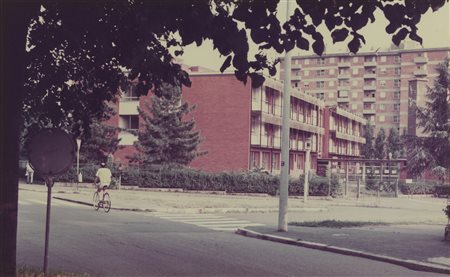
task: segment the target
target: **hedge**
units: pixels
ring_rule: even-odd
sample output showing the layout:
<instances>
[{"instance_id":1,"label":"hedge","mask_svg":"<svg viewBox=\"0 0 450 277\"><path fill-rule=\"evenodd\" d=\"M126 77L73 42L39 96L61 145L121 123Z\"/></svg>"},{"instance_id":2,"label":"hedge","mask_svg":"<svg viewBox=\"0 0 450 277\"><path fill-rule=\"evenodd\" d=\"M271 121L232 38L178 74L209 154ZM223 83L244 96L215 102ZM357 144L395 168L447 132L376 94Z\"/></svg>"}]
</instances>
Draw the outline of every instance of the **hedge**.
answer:
<instances>
[{"instance_id":1,"label":"hedge","mask_svg":"<svg viewBox=\"0 0 450 277\"><path fill-rule=\"evenodd\" d=\"M139 187L158 188L181 188L187 190L200 190L223 191L230 193L266 193L271 195L275 195L279 187L279 177L263 173L247 172L223 172L214 174L188 169L163 169L158 171L152 170L143 170L139 173L133 172L127 178L133 177ZM328 195L328 178L314 175L311 176L309 188L310 190L310 195L319 195L323 196ZM289 195L303 195L303 191L304 175L299 178L290 180ZM333 176L331 182L330 191L330 195L334 196L339 193L339 186L337 176Z\"/></svg>"}]
</instances>

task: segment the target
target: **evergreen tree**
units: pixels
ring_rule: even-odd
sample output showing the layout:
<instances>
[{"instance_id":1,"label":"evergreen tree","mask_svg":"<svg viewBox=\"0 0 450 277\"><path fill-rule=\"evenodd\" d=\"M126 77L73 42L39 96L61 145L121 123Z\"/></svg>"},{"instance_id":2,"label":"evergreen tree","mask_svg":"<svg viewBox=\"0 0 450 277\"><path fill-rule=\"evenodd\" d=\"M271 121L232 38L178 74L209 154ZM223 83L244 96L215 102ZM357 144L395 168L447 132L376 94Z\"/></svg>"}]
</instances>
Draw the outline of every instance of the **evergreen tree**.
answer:
<instances>
[{"instance_id":1,"label":"evergreen tree","mask_svg":"<svg viewBox=\"0 0 450 277\"><path fill-rule=\"evenodd\" d=\"M379 159L384 159L386 156L386 149L385 142L386 138L385 136L385 132L383 128L380 128L380 129L375 140L374 151L374 158Z\"/></svg>"},{"instance_id":2,"label":"evergreen tree","mask_svg":"<svg viewBox=\"0 0 450 277\"><path fill-rule=\"evenodd\" d=\"M401 139L396 128L390 128L388 136L386 140L386 151L389 155L390 152L392 154L392 158L395 159L399 158L403 156L403 149Z\"/></svg>"},{"instance_id":3,"label":"evergreen tree","mask_svg":"<svg viewBox=\"0 0 450 277\"><path fill-rule=\"evenodd\" d=\"M90 131L89 135L82 139L82 143L80 149L80 162L84 163L88 162L98 164L102 162L106 162L108 155L113 153L120 148L119 144L120 140L117 136L118 128L104 124L103 124L96 120L90 124Z\"/></svg>"},{"instance_id":4,"label":"evergreen tree","mask_svg":"<svg viewBox=\"0 0 450 277\"><path fill-rule=\"evenodd\" d=\"M424 137L413 137L408 140L408 170L417 177L427 170L431 170L433 174L442 180L450 173L450 102L449 94L450 86L449 59L447 60L437 66L438 77L434 80L434 87L428 88L427 95L428 100L425 107L417 107L418 126L423 128Z\"/></svg>"},{"instance_id":5,"label":"evergreen tree","mask_svg":"<svg viewBox=\"0 0 450 277\"><path fill-rule=\"evenodd\" d=\"M187 103L181 101L181 90L179 86L166 85L160 86L160 91L151 97L151 103L144 103L145 109L139 109L140 116L143 121L143 130L139 131L139 139L135 144L137 152L131 159L132 162L138 162L143 165L180 166L188 165L192 160L203 153L198 152L197 147L201 141L199 131L193 131L195 124L193 119L184 122L183 117L195 108Z\"/></svg>"},{"instance_id":6,"label":"evergreen tree","mask_svg":"<svg viewBox=\"0 0 450 277\"><path fill-rule=\"evenodd\" d=\"M374 147L373 143L374 137L374 127L369 120L366 124L364 127L364 137L366 141L366 143L362 146L361 153L362 156L367 159L371 159L374 158Z\"/></svg>"}]
</instances>

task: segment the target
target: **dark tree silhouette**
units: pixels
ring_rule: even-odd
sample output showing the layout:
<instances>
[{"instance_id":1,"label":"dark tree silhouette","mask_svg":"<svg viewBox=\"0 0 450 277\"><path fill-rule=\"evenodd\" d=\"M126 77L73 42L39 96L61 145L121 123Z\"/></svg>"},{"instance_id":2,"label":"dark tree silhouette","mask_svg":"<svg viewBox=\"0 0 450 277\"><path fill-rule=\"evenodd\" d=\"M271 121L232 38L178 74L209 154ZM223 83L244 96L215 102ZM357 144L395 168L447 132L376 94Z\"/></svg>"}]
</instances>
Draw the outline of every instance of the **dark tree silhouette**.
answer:
<instances>
[{"instance_id":1,"label":"dark tree silhouette","mask_svg":"<svg viewBox=\"0 0 450 277\"><path fill-rule=\"evenodd\" d=\"M189 85L189 78L179 65L175 64L168 49L173 48L175 54L181 54L184 46L194 43L201 45L204 40L211 39L214 46L225 58L221 71L233 66L237 79L245 82L249 76L253 84L258 87L264 79L259 73L263 69L269 69L271 76L276 74L274 64L266 56L264 49L274 49L279 53L297 47L301 49L312 49L319 55L324 51L323 37L317 30L317 26L324 23L330 31L334 42L345 41L352 52L357 52L365 38L358 32L370 21L375 21L374 12L380 9L389 22L385 32L392 34L392 41L397 45L408 36L412 39L421 42L416 25L428 9L436 10L445 4L446 0L406 0L402 2L393 2L388 0L322 1L298 0L293 16L284 24L276 18L278 0L249 1L233 0L205 0L105 1L5 0L0 2L2 64L1 125L2 148L0 152L3 166L0 179L0 269L0 275L13 275L15 270L15 242L17 222L18 146L22 112L20 103L24 100L27 116L37 118L39 124L63 128L69 126L74 134L88 132L92 118L104 118L105 101L113 100L118 88L127 78L136 79L138 83L138 93L146 94L148 90L163 83L174 83L176 79L184 85ZM261 50L252 59L248 59L249 39L259 45ZM123 73L122 67L132 70L128 76ZM29 52L25 52L25 43L28 35ZM66 122L70 112L72 122Z\"/></svg>"}]
</instances>

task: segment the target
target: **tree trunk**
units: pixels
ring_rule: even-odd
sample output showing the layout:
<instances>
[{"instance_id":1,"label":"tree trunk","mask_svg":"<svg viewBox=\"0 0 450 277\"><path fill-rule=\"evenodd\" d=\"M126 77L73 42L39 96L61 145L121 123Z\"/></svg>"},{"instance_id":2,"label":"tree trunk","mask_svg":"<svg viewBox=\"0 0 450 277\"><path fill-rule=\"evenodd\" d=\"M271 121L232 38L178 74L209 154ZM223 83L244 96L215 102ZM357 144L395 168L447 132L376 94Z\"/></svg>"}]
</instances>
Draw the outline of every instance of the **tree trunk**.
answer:
<instances>
[{"instance_id":1,"label":"tree trunk","mask_svg":"<svg viewBox=\"0 0 450 277\"><path fill-rule=\"evenodd\" d=\"M19 132L21 124L21 104L23 92L23 80L25 65L25 50L27 30L31 17L39 11L40 6L37 1L15 0L0 1L0 47L1 51L0 86L0 158L1 162L0 179L0 276L15 276L16 272L17 211L18 203L18 186Z\"/></svg>"}]
</instances>

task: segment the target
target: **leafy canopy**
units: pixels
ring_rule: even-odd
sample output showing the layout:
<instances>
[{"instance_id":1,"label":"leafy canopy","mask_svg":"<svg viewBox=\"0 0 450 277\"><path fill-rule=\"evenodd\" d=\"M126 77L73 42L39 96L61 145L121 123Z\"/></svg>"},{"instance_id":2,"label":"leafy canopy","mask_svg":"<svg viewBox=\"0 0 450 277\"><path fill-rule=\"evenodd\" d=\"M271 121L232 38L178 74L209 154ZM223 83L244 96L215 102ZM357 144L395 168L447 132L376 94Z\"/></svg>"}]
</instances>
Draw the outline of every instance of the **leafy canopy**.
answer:
<instances>
[{"instance_id":1,"label":"leafy canopy","mask_svg":"<svg viewBox=\"0 0 450 277\"><path fill-rule=\"evenodd\" d=\"M265 79L259 74L267 68L272 76L276 74L276 62L268 58L267 50L274 50L280 54L295 47L306 50L312 48L319 56L324 50L324 38L316 29L323 23L330 31L334 42L346 41L351 52L356 52L365 41L360 32L369 22L375 22L375 10L381 10L389 22L385 32L392 34L392 41L397 45L408 36L412 39L421 42L416 25L424 13L430 9L437 10L445 4L446 0L410 0L400 1L378 0L359 0L355 1L339 0L297 0L293 14L287 22L280 22L277 17L279 0L188 0L184 1L164 0L145 1L141 0L57 1L34 1L38 14L31 22L28 35L27 56L26 97L23 109L29 118L33 118L39 127L50 126L68 129L76 135L89 132L90 123L94 118L103 119L109 117L105 101L115 101L119 86L126 86L127 80L138 80L138 94L142 95L164 83L190 85L188 74L173 60L174 56L182 55L184 47L191 44L201 45L205 40L211 40L215 48L224 58L221 72L230 67L234 68L236 77L245 83L250 76L253 86L259 86ZM253 57L249 57L249 41L256 43L260 50Z\"/></svg>"}]
</instances>

